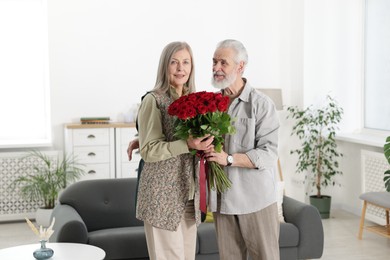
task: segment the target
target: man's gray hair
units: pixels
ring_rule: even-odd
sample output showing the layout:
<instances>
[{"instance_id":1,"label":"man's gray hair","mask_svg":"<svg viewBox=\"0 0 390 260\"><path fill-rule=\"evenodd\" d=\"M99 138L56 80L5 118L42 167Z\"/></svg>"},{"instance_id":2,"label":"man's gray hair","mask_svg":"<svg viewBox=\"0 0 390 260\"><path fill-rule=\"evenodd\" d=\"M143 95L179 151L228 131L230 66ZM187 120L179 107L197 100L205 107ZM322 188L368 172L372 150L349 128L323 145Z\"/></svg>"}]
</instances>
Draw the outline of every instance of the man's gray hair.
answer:
<instances>
[{"instance_id":1,"label":"man's gray hair","mask_svg":"<svg viewBox=\"0 0 390 260\"><path fill-rule=\"evenodd\" d=\"M248 62L248 56L247 51L243 44L240 42L236 40L232 39L226 39L228 40L221 41L221 42L217 44L217 49L224 48L232 48L236 53L236 57L235 55L234 60L237 64L242 61L244 62L244 68L245 68Z\"/></svg>"}]
</instances>

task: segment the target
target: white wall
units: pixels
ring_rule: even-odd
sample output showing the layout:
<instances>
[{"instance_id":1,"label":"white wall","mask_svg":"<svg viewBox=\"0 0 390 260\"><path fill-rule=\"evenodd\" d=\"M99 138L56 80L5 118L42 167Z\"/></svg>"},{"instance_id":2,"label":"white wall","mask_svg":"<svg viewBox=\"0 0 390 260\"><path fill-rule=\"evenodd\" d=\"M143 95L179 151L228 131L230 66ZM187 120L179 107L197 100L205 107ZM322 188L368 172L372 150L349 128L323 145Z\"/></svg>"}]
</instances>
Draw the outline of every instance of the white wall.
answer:
<instances>
[{"instance_id":1,"label":"white wall","mask_svg":"<svg viewBox=\"0 0 390 260\"><path fill-rule=\"evenodd\" d=\"M51 80L51 94L54 147L60 150L63 146L63 123L78 122L80 117L91 116L110 116L113 121L124 121L123 115L135 104L139 102L141 95L154 86L159 56L164 46L171 41L187 41L193 49L195 60L197 89L213 91L210 84L212 55L217 42L227 38L234 38L243 42L249 53L249 64L245 74L255 87L279 87L283 78L281 68L282 61L281 54L282 37L287 32L282 23L282 0L274 1L250 1L218 0L214 1L168 0L164 1L152 0L137 1L115 0L50 0L48 9Z\"/></svg>"}]
</instances>

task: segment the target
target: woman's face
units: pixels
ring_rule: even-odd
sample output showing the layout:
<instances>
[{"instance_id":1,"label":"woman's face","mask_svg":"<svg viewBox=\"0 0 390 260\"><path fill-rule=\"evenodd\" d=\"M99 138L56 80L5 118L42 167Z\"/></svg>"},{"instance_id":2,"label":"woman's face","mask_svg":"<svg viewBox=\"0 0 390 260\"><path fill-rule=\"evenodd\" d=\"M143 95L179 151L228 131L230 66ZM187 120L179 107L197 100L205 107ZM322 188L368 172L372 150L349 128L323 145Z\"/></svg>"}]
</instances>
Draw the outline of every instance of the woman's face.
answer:
<instances>
[{"instance_id":1,"label":"woman's face","mask_svg":"<svg viewBox=\"0 0 390 260\"><path fill-rule=\"evenodd\" d=\"M192 67L191 57L189 52L185 49L175 52L169 62L168 70L169 76L169 81L172 86L176 88L179 87L183 87L183 86L188 80L191 73Z\"/></svg>"}]
</instances>

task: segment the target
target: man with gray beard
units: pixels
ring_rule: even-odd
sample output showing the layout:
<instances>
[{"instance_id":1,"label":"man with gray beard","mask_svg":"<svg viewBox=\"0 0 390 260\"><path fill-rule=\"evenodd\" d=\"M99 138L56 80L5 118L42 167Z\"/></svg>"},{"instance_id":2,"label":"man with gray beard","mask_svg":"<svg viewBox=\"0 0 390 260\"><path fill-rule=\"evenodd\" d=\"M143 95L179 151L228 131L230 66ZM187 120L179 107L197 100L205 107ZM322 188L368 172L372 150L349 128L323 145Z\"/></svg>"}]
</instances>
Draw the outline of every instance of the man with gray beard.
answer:
<instances>
[{"instance_id":1,"label":"man with gray beard","mask_svg":"<svg viewBox=\"0 0 390 260\"><path fill-rule=\"evenodd\" d=\"M231 188L221 194L211 190L209 194L209 210L213 212L221 260L246 260L248 254L254 260L275 260L280 259L279 252L279 231L280 227L277 210L276 175L276 169L279 122L274 104L269 98L250 86L246 79L242 77L248 61L247 51L241 42L234 40L226 40L218 43L213 59L213 73L212 84L217 88L221 89L222 94L230 98L228 114L235 119L236 134L225 136L224 150L220 153L214 152L206 153L207 160L216 162L225 167L225 171L232 183Z\"/></svg>"}]
</instances>

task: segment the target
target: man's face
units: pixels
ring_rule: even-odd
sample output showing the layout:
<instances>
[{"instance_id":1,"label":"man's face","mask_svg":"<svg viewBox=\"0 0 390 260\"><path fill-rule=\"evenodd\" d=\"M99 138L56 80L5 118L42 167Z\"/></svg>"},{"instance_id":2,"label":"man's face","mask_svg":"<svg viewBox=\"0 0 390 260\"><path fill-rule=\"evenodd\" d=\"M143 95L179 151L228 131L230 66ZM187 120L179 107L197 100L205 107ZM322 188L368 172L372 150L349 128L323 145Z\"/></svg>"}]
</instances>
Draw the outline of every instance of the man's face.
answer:
<instances>
[{"instance_id":1,"label":"man's face","mask_svg":"<svg viewBox=\"0 0 390 260\"><path fill-rule=\"evenodd\" d=\"M221 89L227 88L234 83L239 75L238 66L233 59L235 55L235 51L230 48L220 48L215 51L213 59L213 74L212 83L214 87Z\"/></svg>"}]
</instances>

